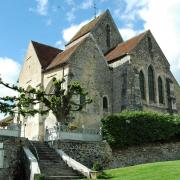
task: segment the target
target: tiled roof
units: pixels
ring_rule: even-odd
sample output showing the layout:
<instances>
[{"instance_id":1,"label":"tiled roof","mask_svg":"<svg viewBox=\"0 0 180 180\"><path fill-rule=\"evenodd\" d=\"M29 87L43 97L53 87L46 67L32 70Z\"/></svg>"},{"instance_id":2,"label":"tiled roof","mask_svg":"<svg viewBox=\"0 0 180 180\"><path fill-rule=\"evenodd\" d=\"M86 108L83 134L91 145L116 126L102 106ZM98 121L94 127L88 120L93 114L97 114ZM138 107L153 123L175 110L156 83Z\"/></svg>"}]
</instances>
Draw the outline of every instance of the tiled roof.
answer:
<instances>
[{"instance_id":1,"label":"tiled roof","mask_svg":"<svg viewBox=\"0 0 180 180\"><path fill-rule=\"evenodd\" d=\"M67 62L67 61L73 53L81 43L83 41L80 41L80 42L69 48L64 50L64 51L60 53L53 59L51 63L46 69L47 70L51 69L60 65L66 62Z\"/></svg>"},{"instance_id":2,"label":"tiled roof","mask_svg":"<svg viewBox=\"0 0 180 180\"><path fill-rule=\"evenodd\" d=\"M44 69L50 64L53 59L58 53L62 52L63 51L57 48L46 45L33 41L32 42L33 45L39 60L42 67Z\"/></svg>"},{"instance_id":3,"label":"tiled roof","mask_svg":"<svg viewBox=\"0 0 180 180\"><path fill-rule=\"evenodd\" d=\"M144 36L147 32L146 30L146 32L139 34L139 35L132 38L126 41L119 44L112 50L105 55L106 58L109 63L119 58L120 57L121 57L126 54L131 52L136 46Z\"/></svg>"},{"instance_id":4,"label":"tiled roof","mask_svg":"<svg viewBox=\"0 0 180 180\"><path fill-rule=\"evenodd\" d=\"M105 13L103 13L97 17L96 18L92 20L81 28L75 35L76 36L72 36L74 37L69 41L67 45L78 39L89 32L94 28L97 23Z\"/></svg>"}]
</instances>

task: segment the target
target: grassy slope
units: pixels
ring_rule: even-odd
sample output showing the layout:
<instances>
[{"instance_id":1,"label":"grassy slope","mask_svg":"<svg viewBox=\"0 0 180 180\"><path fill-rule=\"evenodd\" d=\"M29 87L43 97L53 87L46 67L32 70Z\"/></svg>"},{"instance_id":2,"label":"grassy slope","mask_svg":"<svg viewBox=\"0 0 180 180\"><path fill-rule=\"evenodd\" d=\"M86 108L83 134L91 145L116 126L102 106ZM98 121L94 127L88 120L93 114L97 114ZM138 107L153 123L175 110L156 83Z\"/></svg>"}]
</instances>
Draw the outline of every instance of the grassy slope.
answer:
<instances>
[{"instance_id":1,"label":"grassy slope","mask_svg":"<svg viewBox=\"0 0 180 180\"><path fill-rule=\"evenodd\" d=\"M162 162L146 164L134 166L123 168L114 169L106 170L105 172L113 177L109 179L120 180L180 180L180 161L165 161L167 162Z\"/></svg>"}]
</instances>

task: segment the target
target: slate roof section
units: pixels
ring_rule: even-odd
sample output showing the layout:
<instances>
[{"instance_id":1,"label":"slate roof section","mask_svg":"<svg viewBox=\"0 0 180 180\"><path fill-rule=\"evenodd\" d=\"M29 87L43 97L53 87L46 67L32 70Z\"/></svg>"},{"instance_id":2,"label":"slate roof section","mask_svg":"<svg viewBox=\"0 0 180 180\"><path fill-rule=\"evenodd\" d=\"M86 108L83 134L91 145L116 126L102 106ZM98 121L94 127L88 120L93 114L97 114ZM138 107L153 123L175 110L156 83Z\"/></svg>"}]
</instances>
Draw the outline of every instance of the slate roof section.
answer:
<instances>
[{"instance_id":1,"label":"slate roof section","mask_svg":"<svg viewBox=\"0 0 180 180\"><path fill-rule=\"evenodd\" d=\"M73 37L68 43L67 45L73 42L83 36L88 33L94 28L97 23L106 12L103 13L94 19L90 21L90 22L84 25Z\"/></svg>"},{"instance_id":2,"label":"slate roof section","mask_svg":"<svg viewBox=\"0 0 180 180\"><path fill-rule=\"evenodd\" d=\"M42 67L42 69L46 69L47 66L52 62L53 58L57 56L57 54L58 54L63 51L57 48L53 47L43 44L33 41L31 41L35 50L39 60Z\"/></svg>"},{"instance_id":3,"label":"slate roof section","mask_svg":"<svg viewBox=\"0 0 180 180\"><path fill-rule=\"evenodd\" d=\"M80 45L82 41L80 41L80 42L69 48L64 50L64 51L60 53L53 59L51 63L46 69L47 70L49 70L61 65L62 64L66 63L67 61L76 50L79 45Z\"/></svg>"},{"instance_id":4,"label":"slate roof section","mask_svg":"<svg viewBox=\"0 0 180 180\"><path fill-rule=\"evenodd\" d=\"M128 53L130 53L137 45L142 39L149 30L147 31L146 31L126 41L119 44L113 49L105 55L106 58L108 63L110 63L127 54Z\"/></svg>"}]
</instances>

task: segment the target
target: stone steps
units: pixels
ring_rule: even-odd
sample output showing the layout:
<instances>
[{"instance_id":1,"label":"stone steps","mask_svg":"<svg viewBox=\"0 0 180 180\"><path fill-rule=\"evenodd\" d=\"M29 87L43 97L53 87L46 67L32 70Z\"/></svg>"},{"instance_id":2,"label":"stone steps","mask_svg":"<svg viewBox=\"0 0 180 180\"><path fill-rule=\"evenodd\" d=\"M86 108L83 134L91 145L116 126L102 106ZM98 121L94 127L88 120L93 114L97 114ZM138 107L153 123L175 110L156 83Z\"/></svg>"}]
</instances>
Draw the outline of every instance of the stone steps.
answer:
<instances>
[{"instance_id":1,"label":"stone steps","mask_svg":"<svg viewBox=\"0 0 180 180\"><path fill-rule=\"evenodd\" d=\"M80 179L80 177L78 176L47 176L43 179L46 180L67 180L76 179Z\"/></svg>"},{"instance_id":2,"label":"stone steps","mask_svg":"<svg viewBox=\"0 0 180 180\"><path fill-rule=\"evenodd\" d=\"M49 147L48 144L44 143L36 142L32 142L33 144L36 148L38 153L39 159L39 165L41 173L45 175L45 180L50 180L69 179L81 179L82 175L80 175L72 169L66 165L62 159L60 157L55 151L55 150Z\"/></svg>"}]
</instances>

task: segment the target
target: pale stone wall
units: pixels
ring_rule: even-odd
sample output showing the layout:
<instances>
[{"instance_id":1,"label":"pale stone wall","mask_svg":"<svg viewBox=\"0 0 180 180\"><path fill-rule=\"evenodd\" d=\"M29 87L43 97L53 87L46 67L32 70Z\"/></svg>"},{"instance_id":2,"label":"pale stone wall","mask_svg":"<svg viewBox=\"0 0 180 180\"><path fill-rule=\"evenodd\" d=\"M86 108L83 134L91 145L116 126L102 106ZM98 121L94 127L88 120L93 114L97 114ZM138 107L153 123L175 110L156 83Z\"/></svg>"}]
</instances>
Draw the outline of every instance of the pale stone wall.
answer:
<instances>
[{"instance_id":1,"label":"pale stone wall","mask_svg":"<svg viewBox=\"0 0 180 180\"><path fill-rule=\"evenodd\" d=\"M33 46L31 42L30 41L29 45L25 58L23 66L19 76L19 86L24 88L27 89L29 85L35 88L38 87L41 82L41 76L42 78L41 70L41 66L35 51Z\"/></svg>"},{"instance_id":2,"label":"pale stone wall","mask_svg":"<svg viewBox=\"0 0 180 180\"><path fill-rule=\"evenodd\" d=\"M106 96L108 99L108 106L109 108L107 113L112 113L112 75L107 63L102 53L91 36L84 40L84 41L76 51L73 55L69 61L70 65L69 66L69 81L78 81L83 88L89 93L89 97L94 101L92 103L87 105L80 113L75 113L75 123L80 127L83 125L88 128L100 128L100 121L103 116L107 112L103 112L103 96Z\"/></svg>"},{"instance_id":3,"label":"pale stone wall","mask_svg":"<svg viewBox=\"0 0 180 180\"><path fill-rule=\"evenodd\" d=\"M35 51L33 46L31 42L30 42L25 58L23 66L19 76L19 86L25 88L23 89L28 89L29 87L38 88L36 89L40 88L41 84L42 78L41 66ZM22 130L23 128L22 136L28 137L30 139L36 140L38 139L39 131L39 120L41 117L41 116L37 114L36 116L32 117L29 116L25 118L24 117L20 117L20 119L23 123L22 124ZM39 108L39 105L35 105L37 106L32 108Z\"/></svg>"},{"instance_id":4,"label":"pale stone wall","mask_svg":"<svg viewBox=\"0 0 180 180\"><path fill-rule=\"evenodd\" d=\"M63 84L63 88L66 89L67 89L68 79L69 72L69 68L68 66L64 66L62 67L58 67L54 69L47 71L44 72L43 77L43 84L44 90L48 93L49 93L53 85L52 78L53 80L53 76L54 77L59 80L63 79L64 77L65 81ZM47 128L54 128L52 127L56 126L56 118L51 111L41 119L43 120L41 121L44 121L44 130L47 126Z\"/></svg>"}]
</instances>

